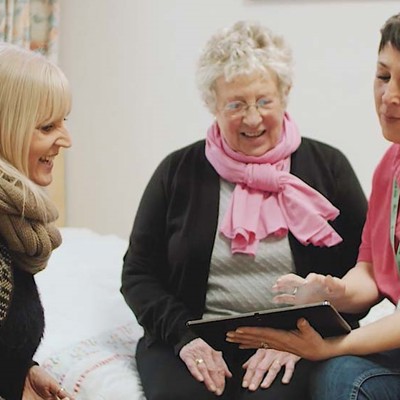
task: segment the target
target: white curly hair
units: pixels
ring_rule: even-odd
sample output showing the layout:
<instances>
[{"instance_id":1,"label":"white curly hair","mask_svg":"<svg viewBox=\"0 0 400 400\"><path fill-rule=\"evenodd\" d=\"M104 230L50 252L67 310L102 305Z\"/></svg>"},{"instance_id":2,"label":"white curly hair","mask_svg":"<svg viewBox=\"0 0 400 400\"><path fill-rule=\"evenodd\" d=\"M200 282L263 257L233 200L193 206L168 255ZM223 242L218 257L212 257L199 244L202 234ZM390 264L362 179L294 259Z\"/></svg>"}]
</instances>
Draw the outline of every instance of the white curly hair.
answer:
<instances>
[{"instance_id":1,"label":"white curly hair","mask_svg":"<svg viewBox=\"0 0 400 400\"><path fill-rule=\"evenodd\" d=\"M196 76L197 85L203 100L207 107L214 114L216 110L216 101L215 84L217 79L223 76L227 82L239 75L248 75L253 73L271 71L277 78L278 87L282 102L286 107L288 94L292 84L293 70L292 51L281 36L275 34L269 29L256 22L240 21L235 23L232 27L223 29L214 34L208 41L199 58Z\"/></svg>"}]
</instances>

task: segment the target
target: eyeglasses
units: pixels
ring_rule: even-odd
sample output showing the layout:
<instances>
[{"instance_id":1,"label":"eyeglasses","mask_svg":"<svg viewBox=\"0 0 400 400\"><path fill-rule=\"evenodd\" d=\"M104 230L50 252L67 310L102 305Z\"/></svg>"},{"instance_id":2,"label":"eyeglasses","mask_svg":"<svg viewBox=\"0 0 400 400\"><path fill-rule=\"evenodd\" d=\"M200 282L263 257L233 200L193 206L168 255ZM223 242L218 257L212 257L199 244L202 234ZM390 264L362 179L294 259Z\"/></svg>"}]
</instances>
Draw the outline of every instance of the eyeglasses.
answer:
<instances>
[{"instance_id":1,"label":"eyeglasses","mask_svg":"<svg viewBox=\"0 0 400 400\"><path fill-rule=\"evenodd\" d=\"M270 105L273 101L266 98L261 98L254 104L249 104L243 101L234 101L227 103L224 107L224 112L228 115L233 117L237 117L241 116L242 117L246 114L250 107L254 106L261 115L269 109L270 109Z\"/></svg>"}]
</instances>

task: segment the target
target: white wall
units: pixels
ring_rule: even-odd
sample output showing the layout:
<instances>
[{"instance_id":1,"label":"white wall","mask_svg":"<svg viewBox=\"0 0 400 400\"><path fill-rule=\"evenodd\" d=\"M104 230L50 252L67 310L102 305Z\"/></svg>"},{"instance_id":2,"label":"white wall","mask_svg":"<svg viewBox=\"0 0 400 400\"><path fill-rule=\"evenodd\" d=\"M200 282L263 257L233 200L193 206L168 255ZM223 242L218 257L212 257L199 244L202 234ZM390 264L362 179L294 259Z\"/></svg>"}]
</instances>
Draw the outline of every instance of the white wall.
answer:
<instances>
[{"instance_id":1,"label":"white wall","mask_svg":"<svg viewBox=\"0 0 400 400\"><path fill-rule=\"evenodd\" d=\"M388 17L400 11L398 0L166 0L62 0L61 48L60 63L72 83L74 102L69 124L75 145L67 154L67 225L88 227L102 233L115 233L124 238L128 236L142 191L158 162L169 152L205 136L211 117L201 103L194 82L195 66L199 52L211 34L220 28L241 19L257 20L284 35L294 51L295 65L295 81L288 108L304 135L327 142L341 149L351 161L367 194L370 190L370 181L374 167L388 145L380 135L373 104L372 86L380 27Z\"/></svg>"}]
</instances>

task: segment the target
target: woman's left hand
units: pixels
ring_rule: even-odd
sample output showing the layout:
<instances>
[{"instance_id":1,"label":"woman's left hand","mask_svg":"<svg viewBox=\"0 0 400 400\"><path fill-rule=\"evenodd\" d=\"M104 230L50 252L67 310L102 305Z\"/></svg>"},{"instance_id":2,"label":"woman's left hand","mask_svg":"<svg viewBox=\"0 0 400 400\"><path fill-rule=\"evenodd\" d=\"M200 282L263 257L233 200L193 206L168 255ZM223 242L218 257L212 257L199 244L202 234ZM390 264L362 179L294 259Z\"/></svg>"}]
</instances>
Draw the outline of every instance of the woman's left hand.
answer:
<instances>
[{"instance_id":1,"label":"woman's left hand","mask_svg":"<svg viewBox=\"0 0 400 400\"><path fill-rule=\"evenodd\" d=\"M300 319L297 323L297 330L292 331L288 331L269 328L251 327L241 327L234 331L228 331L226 341L233 343L237 343L241 349L253 349L267 346L274 349L296 354L301 357L310 360L321 360L334 356L332 345L334 340L341 340L331 338L323 339L310 325L305 319Z\"/></svg>"},{"instance_id":2,"label":"woman's left hand","mask_svg":"<svg viewBox=\"0 0 400 400\"><path fill-rule=\"evenodd\" d=\"M308 274L305 279L295 274L291 273L280 277L272 287L273 291L280 293L274 297L274 302L278 304L308 304L327 300L333 303L344 296L346 291L346 287L344 282L342 279L328 275L325 275L313 273Z\"/></svg>"},{"instance_id":3,"label":"woman's left hand","mask_svg":"<svg viewBox=\"0 0 400 400\"><path fill-rule=\"evenodd\" d=\"M73 400L73 397L62 388L55 379L48 374L44 369L39 366L35 365L30 368L26 377L22 400L56 400L60 399L65 400Z\"/></svg>"},{"instance_id":4,"label":"woman's left hand","mask_svg":"<svg viewBox=\"0 0 400 400\"><path fill-rule=\"evenodd\" d=\"M285 370L282 380L282 383L289 383L292 377L295 368L295 364L300 360L299 356L290 353L269 349L258 349L256 352L243 366L246 370L241 387L247 388L251 391L256 391L259 387L266 389L271 386L271 385L283 366Z\"/></svg>"}]
</instances>

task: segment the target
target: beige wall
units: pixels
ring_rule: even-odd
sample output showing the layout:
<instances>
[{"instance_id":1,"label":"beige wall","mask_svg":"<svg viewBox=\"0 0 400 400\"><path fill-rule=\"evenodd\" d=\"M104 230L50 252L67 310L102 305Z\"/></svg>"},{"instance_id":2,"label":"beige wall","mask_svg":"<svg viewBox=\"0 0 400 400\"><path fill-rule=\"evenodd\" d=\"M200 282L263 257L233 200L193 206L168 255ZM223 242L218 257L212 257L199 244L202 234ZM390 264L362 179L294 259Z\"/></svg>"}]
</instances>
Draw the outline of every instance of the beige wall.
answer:
<instances>
[{"instance_id":1,"label":"beige wall","mask_svg":"<svg viewBox=\"0 0 400 400\"><path fill-rule=\"evenodd\" d=\"M156 165L170 151L203 137L212 119L200 102L194 83L195 62L204 43L215 30L241 19L258 20L284 35L293 48L295 59L295 81L289 104L289 110L297 121L303 135L320 139L341 148L351 161L365 190L369 194L372 171L387 145L381 137L374 113L372 89L379 29L386 18L400 10L397 0L189 0L62 0L61 54L60 61L72 84L74 95L73 109L69 122L74 142L66 157L67 199L67 225L88 227L102 233L115 233L123 237L128 236L142 191Z\"/></svg>"}]
</instances>

